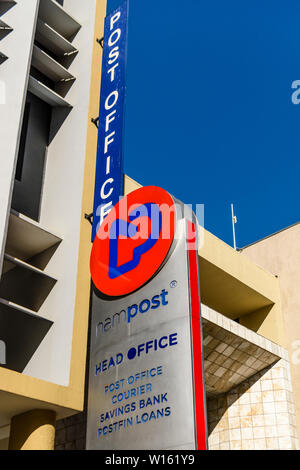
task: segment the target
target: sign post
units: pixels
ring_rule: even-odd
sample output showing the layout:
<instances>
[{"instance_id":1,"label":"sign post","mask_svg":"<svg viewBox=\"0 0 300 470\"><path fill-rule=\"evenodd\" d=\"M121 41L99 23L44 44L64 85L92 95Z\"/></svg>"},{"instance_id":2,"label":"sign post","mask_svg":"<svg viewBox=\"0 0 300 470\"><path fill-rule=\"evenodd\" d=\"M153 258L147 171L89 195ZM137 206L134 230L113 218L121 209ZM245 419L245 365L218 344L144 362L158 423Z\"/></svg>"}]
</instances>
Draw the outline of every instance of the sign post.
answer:
<instances>
[{"instance_id":1,"label":"sign post","mask_svg":"<svg viewBox=\"0 0 300 470\"><path fill-rule=\"evenodd\" d=\"M123 194L123 157L122 153L125 89L125 77L126 65L127 43L128 3L127 0L105 19L102 70L98 137L96 167L92 237L93 241L100 226L105 217Z\"/></svg>"},{"instance_id":2,"label":"sign post","mask_svg":"<svg viewBox=\"0 0 300 470\"><path fill-rule=\"evenodd\" d=\"M87 449L117 450L124 449L207 449L206 403L204 382L197 245L196 221L193 213L183 215L182 204L177 202L163 189L151 186L138 189L122 199L106 218L96 236L91 255L91 271L93 283L90 364L88 405Z\"/></svg>"}]
</instances>

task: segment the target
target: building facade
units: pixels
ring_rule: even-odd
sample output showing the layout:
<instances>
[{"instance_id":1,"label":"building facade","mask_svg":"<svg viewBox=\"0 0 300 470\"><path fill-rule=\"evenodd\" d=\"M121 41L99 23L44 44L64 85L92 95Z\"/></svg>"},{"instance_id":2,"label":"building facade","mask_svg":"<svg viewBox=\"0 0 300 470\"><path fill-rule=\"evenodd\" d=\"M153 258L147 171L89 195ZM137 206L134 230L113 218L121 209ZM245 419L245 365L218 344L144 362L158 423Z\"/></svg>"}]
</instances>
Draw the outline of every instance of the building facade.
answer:
<instances>
[{"instance_id":1,"label":"building facade","mask_svg":"<svg viewBox=\"0 0 300 470\"><path fill-rule=\"evenodd\" d=\"M95 170L95 150L98 131L90 119L98 116L102 50L96 39L102 37L106 5L102 0L83 1L21 0L0 3L0 20L11 28L1 38L0 50L3 58L0 73L1 90L0 123L1 184L0 195L1 282L0 309L1 339L6 351L6 357L0 371L1 394L0 405L0 439L7 444L10 422L13 417L36 409L54 413L58 419L83 409L86 345L88 324L90 279L88 261L90 249L90 227L84 215L91 212L93 203L93 177ZM11 439L11 446L18 447L18 436ZM22 429L22 423L17 423L15 429ZM50 422L54 436L53 417Z\"/></svg>"},{"instance_id":2,"label":"building facade","mask_svg":"<svg viewBox=\"0 0 300 470\"><path fill-rule=\"evenodd\" d=\"M99 113L102 49L97 39L102 39L106 4L105 0L30 0L0 1L0 152L1 156L0 191L0 269L0 449L84 449L86 432L86 371L91 284L89 268L91 245L91 226L85 215L92 213L97 141L97 129L92 121ZM298 230L297 225L237 252L201 227L198 254L202 308L205 377L210 449L299 449L300 399L298 355L300 328L297 312L300 302L297 283L300 270L297 262ZM124 176L124 193L128 194L141 186L128 176Z\"/></svg>"}]
</instances>

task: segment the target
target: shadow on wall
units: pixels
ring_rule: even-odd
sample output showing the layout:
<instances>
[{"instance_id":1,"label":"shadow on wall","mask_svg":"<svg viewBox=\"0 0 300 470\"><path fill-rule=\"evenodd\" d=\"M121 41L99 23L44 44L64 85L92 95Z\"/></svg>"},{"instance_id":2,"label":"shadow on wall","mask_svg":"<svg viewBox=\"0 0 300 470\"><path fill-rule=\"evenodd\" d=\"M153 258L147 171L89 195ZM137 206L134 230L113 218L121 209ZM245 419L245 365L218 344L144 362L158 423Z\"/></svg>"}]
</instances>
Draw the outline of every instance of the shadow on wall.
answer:
<instances>
[{"instance_id":1,"label":"shadow on wall","mask_svg":"<svg viewBox=\"0 0 300 470\"><path fill-rule=\"evenodd\" d=\"M0 17L8 11L13 7L15 6L16 2L17 1L11 0L8 1L0 2Z\"/></svg>"},{"instance_id":2,"label":"shadow on wall","mask_svg":"<svg viewBox=\"0 0 300 470\"><path fill-rule=\"evenodd\" d=\"M274 304L270 304L272 305L267 306L243 316L239 317L239 323L255 332L259 332L258 331L271 311L274 306Z\"/></svg>"},{"instance_id":3,"label":"shadow on wall","mask_svg":"<svg viewBox=\"0 0 300 470\"><path fill-rule=\"evenodd\" d=\"M10 27L10 25L6 24L4 20L0 20L2 21L0 29L0 41L2 41L9 34L14 30ZM0 0L0 18L8 11L13 7L14 7L16 3L17 2L13 1L7 2L9 1L1 2ZM8 58L7 56L0 51L0 65L4 63Z\"/></svg>"},{"instance_id":4,"label":"shadow on wall","mask_svg":"<svg viewBox=\"0 0 300 470\"><path fill-rule=\"evenodd\" d=\"M262 377L270 371L274 365L274 364L266 368L260 372L249 378L240 384L234 387L229 391L225 393L207 398L208 418L208 433L209 437L212 434L216 427L220 427L220 421L228 420L228 411L230 407L240 399L245 394L249 392L251 387L260 381ZM230 428L229 423L227 423L227 426L221 426L228 429ZM252 416L248 416L249 419ZM239 418L240 416L236 416Z\"/></svg>"},{"instance_id":5,"label":"shadow on wall","mask_svg":"<svg viewBox=\"0 0 300 470\"><path fill-rule=\"evenodd\" d=\"M69 115L72 110L72 108L62 107L55 107L57 108L53 108L52 113L51 123L49 135L49 144L52 142L62 125Z\"/></svg>"}]
</instances>

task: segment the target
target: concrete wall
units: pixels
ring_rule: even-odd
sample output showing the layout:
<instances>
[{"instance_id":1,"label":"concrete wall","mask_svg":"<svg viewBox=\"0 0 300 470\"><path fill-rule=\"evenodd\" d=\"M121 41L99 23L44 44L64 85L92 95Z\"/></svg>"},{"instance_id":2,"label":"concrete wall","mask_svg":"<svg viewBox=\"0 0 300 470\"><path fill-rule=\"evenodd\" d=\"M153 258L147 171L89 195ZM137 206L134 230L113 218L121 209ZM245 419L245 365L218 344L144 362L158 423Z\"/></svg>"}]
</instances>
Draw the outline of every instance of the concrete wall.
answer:
<instances>
[{"instance_id":1,"label":"concrete wall","mask_svg":"<svg viewBox=\"0 0 300 470\"><path fill-rule=\"evenodd\" d=\"M88 123L91 117L89 113L91 84L92 63L95 40L95 28L96 4L105 11L105 1L90 0L86 3L79 0L65 0L64 7L82 26L72 43L80 50L68 70L78 78L65 97L74 106L70 113L63 109L53 109L49 145L47 151L39 221L28 221L51 233L57 234L63 240L46 267L58 283L37 313L55 323L25 369L25 374L65 386L69 384L71 350L72 346L73 326L77 286L78 256L81 227L84 218L82 212L82 201L84 189L84 178ZM21 123L26 95L30 64L39 0L19 0L16 5L4 16L15 30L5 39L6 47L5 53L10 58L1 65L1 80L5 81L6 93L6 104L1 106L0 121L1 168L0 183L0 225L1 257L3 253L6 239L7 218L9 214ZM93 173L90 177L89 186L94 187L94 178ZM88 302L89 296L89 288L83 292ZM98 21L103 22L104 14L103 10ZM101 69L101 55L99 54L99 72ZM100 92L100 79L97 87Z\"/></svg>"},{"instance_id":2,"label":"concrete wall","mask_svg":"<svg viewBox=\"0 0 300 470\"><path fill-rule=\"evenodd\" d=\"M14 183L14 187L12 199L12 208L21 213L37 221L39 220L40 203L43 185L44 168L49 135L50 124L51 120L51 107L43 101L30 93L27 96L20 145L20 149L18 157L16 177Z\"/></svg>"},{"instance_id":3,"label":"concrete wall","mask_svg":"<svg viewBox=\"0 0 300 470\"><path fill-rule=\"evenodd\" d=\"M1 50L8 58L4 63L0 65L0 81L4 90L4 103L0 104L0 161L1 165L0 180L0 273L2 270L2 266L8 219L10 208L19 141L26 94L29 70L31 59L36 18L39 4L39 0L20 0L2 16L2 19L13 28L13 31L1 41Z\"/></svg>"},{"instance_id":4,"label":"concrete wall","mask_svg":"<svg viewBox=\"0 0 300 470\"><path fill-rule=\"evenodd\" d=\"M292 381L295 400L298 432L300 433L300 314L300 291L299 287L300 283L300 225L298 224L260 241L250 246L243 250L244 255L250 259L275 275L278 275L281 295L282 310L284 321L284 332L286 339L286 347L289 352L291 364ZM251 319L249 318L249 327L251 327Z\"/></svg>"},{"instance_id":5,"label":"concrete wall","mask_svg":"<svg viewBox=\"0 0 300 470\"><path fill-rule=\"evenodd\" d=\"M41 205L39 225L48 231L57 234L63 240L48 264L47 269L58 281L55 287L43 305L39 312L43 316L52 320L54 324L24 371L28 375L64 385L69 385L70 364L77 283L78 255L81 225L83 220L83 215L81 211L84 186L84 175L87 135L87 124L90 119L89 110L92 62L94 42L94 31L96 4L96 0L90 0L86 3L79 0L64 1L64 8L82 25L73 42L79 52L69 69L72 74L76 77L76 81L65 97L74 106L71 112L62 119L61 111L57 109L52 116L51 135L48 148ZM89 292L85 291L85 296L89 299ZM56 127L58 121L60 125Z\"/></svg>"},{"instance_id":6,"label":"concrete wall","mask_svg":"<svg viewBox=\"0 0 300 470\"><path fill-rule=\"evenodd\" d=\"M58 419L67 417L83 409L87 332L88 326L90 281L89 266L91 227L83 215L92 211L93 203L94 175L96 156L97 130L90 120L98 115L100 88L102 49L95 39L102 35L106 4L105 0L90 0L86 3L79 0L64 1L64 7L83 25L74 42L80 51L70 67L77 79L66 97L74 106L73 110L67 115L62 116L58 109L55 113L46 166L40 220L37 222L20 215L19 219L27 220L30 225L59 235L62 241L45 270L59 281L38 313L43 316L54 320L55 324L51 332L45 339L45 343L38 348L23 374L0 367L0 430L6 430L0 440L6 439L9 431L9 423L12 416L34 409L51 409L56 411ZM19 0L25 5L30 4L25 0Z\"/></svg>"},{"instance_id":7,"label":"concrete wall","mask_svg":"<svg viewBox=\"0 0 300 470\"><path fill-rule=\"evenodd\" d=\"M296 423L294 401L292 390L289 362L282 359L274 365L253 376L228 392L217 397L208 399L209 450L299 450L299 444Z\"/></svg>"}]
</instances>

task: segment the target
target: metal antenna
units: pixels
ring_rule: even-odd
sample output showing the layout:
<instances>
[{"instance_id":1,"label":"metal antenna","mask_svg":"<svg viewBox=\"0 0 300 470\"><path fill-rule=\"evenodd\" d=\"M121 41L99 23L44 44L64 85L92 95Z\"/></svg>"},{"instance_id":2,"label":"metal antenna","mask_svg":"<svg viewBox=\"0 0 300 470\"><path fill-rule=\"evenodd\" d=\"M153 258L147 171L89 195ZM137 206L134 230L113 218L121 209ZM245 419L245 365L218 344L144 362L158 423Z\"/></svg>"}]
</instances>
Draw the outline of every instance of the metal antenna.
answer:
<instances>
[{"instance_id":1,"label":"metal antenna","mask_svg":"<svg viewBox=\"0 0 300 470\"><path fill-rule=\"evenodd\" d=\"M237 217L234 214L234 208L232 203L231 205L232 221L233 237L233 242L235 251L237 249L236 242L235 223L236 225L237 221Z\"/></svg>"}]
</instances>

